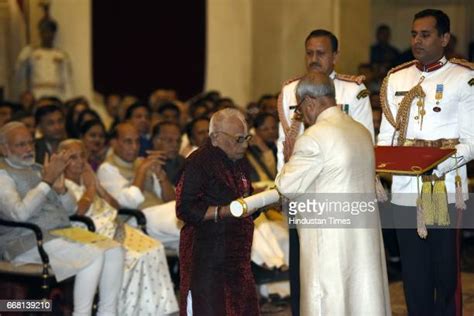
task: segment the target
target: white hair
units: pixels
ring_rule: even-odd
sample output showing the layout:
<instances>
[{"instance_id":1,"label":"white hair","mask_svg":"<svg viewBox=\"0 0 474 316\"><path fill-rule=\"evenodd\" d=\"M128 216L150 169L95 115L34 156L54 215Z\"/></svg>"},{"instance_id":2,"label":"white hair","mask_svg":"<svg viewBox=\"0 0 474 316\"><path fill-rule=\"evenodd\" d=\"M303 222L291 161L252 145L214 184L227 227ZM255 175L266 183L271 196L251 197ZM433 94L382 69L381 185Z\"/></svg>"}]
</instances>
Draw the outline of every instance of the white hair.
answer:
<instances>
[{"instance_id":1,"label":"white hair","mask_svg":"<svg viewBox=\"0 0 474 316\"><path fill-rule=\"evenodd\" d=\"M209 135L222 130L224 125L228 120L232 118L236 118L240 120L243 124L245 128L246 129L247 129L247 125L245 117L242 112L237 109L233 108L226 108L221 110L220 110L213 114L210 120L209 127Z\"/></svg>"},{"instance_id":2,"label":"white hair","mask_svg":"<svg viewBox=\"0 0 474 316\"><path fill-rule=\"evenodd\" d=\"M84 145L82 141L78 139L67 139L62 141L61 141L58 147L57 151L59 152L63 150L65 150L70 146L74 144L78 144L79 145L84 149Z\"/></svg>"},{"instance_id":3,"label":"white hair","mask_svg":"<svg viewBox=\"0 0 474 316\"><path fill-rule=\"evenodd\" d=\"M18 128L27 128L25 124L21 122L15 121L5 124L0 130L0 145L6 145L8 141L8 136L10 133L12 131Z\"/></svg>"},{"instance_id":4,"label":"white hair","mask_svg":"<svg viewBox=\"0 0 474 316\"><path fill-rule=\"evenodd\" d=\"M330 97L335 98L335 89L333 81L328 77L320 73L309 73L300 80L297 85L295 93L298 100L301 100L307 96L314 97L321 97L326 96Z\"/></svg>"}]
</instances>

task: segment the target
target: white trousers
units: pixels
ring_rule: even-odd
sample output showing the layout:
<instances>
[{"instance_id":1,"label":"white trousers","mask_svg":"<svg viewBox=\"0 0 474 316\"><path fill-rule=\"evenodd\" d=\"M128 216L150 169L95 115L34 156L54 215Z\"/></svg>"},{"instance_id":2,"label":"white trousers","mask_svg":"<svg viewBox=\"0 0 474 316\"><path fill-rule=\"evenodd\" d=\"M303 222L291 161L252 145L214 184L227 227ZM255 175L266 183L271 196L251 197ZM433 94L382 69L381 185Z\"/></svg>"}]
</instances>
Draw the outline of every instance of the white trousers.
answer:
<instances>
[{"instance_id":1,"label":"white trousers","mask_svg":"<svg viewBox=\"0 0 474 316\"><path fill-rule=\"evenodd\" d=\"M121 289L124 267L124 252L122 248L116 247L105 251L103 255L99 256L88 266L77 273L74 286L74 316L91 315L93 301L97 286L99 284L99 299L97 315L102 316L117 315L118 297Z\"/></svg>"},{"instance_id":2,"label":"white trousers","mask_svg":"<svg viewBox=\"0 0 474 316\"><path fill-rule=\"evenodd\" d=\"M93 300L98 286L100 298L97 315L117 315L118 297L121 288L124 270L124 250L120 247L116 247L104 250L94 246L71 242L61 238L57 238L45 243L44 248L48 255L50 260L50 264L58 282L75 275L74 294L74 311L73 315L79 316L86 315L91 315L92 311ZM36 247L16 257L12 262L18 265L30 263L42 263Z\"/></svg>"}]
</instances>

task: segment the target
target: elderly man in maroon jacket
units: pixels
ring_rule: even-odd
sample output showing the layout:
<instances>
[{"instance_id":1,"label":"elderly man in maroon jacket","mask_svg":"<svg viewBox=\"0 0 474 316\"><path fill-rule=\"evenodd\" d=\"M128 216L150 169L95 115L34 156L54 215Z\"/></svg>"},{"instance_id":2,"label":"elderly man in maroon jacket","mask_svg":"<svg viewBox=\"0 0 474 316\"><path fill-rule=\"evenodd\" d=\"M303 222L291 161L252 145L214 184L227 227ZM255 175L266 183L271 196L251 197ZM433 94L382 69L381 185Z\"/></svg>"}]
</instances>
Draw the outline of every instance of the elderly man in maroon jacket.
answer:
<instances>
[{"instance_id":1,"label":"elderly man in maroon jacket","mask_svg":"<svg viewBox=\"0 0 474 316\"><path fill-rule=\"evenodd\" d=\"M224 109L214 114L210 123L210 139L187 159L184 170L177 187L177 216L186 223L181 232L180 248L181 270L181 315L201 315L210 316L235 315L250 316L259 314L258 302L255 284L250 265L250 257L254 225L252 217L247 214L238 219L230 214L229 205L233 200L250 194L252 190L249 177L249 166L244 157L250 138L244 116L236 109Z\"/></svg>"}]
</instances>

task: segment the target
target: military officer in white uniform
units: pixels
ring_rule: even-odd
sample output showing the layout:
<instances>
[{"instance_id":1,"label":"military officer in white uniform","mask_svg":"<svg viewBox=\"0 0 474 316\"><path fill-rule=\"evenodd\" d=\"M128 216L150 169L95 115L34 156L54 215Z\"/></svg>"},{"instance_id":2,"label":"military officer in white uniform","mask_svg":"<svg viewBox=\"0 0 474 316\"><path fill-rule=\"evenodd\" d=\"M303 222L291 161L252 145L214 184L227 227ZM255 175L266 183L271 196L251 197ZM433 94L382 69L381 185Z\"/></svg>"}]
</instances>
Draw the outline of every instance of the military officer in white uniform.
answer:
<instances>
[{"instance_id":1,"label":"military officer in white uniform","mask_svg":"<svg viewBox=\"0 0 474 316\"><path fill-rule=\"evenodd\" d=\"M371 105L370 104L369 92L362 82L362 77L338 74L333 70L339 54L338 47L338 40L330 31L320 29L311 32L305 40L305 56L307 71L311 71L322 72L326 74L333 80L336 90L336 101L343 111L357 121L366 127L374 139L374 134ZM280 170L284 163L283 154L283 142L286 136L285 130L289 128L294 112L293 106L297 105L295 91L296 86L299 80L290 81L290 82L283 87L281 97L282 101L279 107L279 114L280 118L278 146L278 170ZM303 127L301 124L299 134L303 133Z\"/></svg>"},{"instance_id":2,"label":"military officer in white uniform","mask_svg":"<svg viewBox=\"0 0 474 316\"><path fill-rule=\"evenodd\" d=\"M340 107L344 111L367 128L374 139L374 134L371 105L370 104L369 93L362 81L363 78L352 76L338 74L333 70L339 53L338 48L338 40L330 31L319 29L311 32L307 37L305 41L305 58L307 71L323 72L333 80L336 92L336 102ZM303 124L296 120L292 120L294 113L294 107L297 103L296 99L295 90L299 80L296 79L286 84L283 88L279 98L278 110L280 122L279 127L279 138L277 142L278 153L277 154L277 169L281 170L290 153L284 154L283 142L294 143L296 136L302 134L304 129ZM292 309L293 315L299 315L299 249L298 236L295 229L290 229L290 274Z\"/></svg>"},{"instance_id":3,"label":"military officer in white uniform","mask_svg":"<svg viewBox=\"0 0 474 316\"><path fill-rule=\"evenodd\" d=\"M48 19L42 19L39 24L39 30L41 39L41 43L40 47L26 46L20 53L17 60L16 69L17 91L19 95L25 91L31 91L34 95L36 99L46 96L54 96L64 100L68 99L73 97L72 68L70 59L67 53L60 49L53 47L54 38L57 30L57 25L55 21Z\"/></svg>"},{"instance_id":4,"label":"military officer in white uniform","mask_svg":"<svg viewBox=\"0 0 474 316\"><path fill-rule=\"evenodd\" d=\"M412 25L411 38L412 51L416 60L399 66L391 70L384 81L381 91L381 101L384 112L378 139L378 145L444 147L457 148L456 159L449 159L437 166L432 173L439 177L445 176L445 181L449 210L454 211L455 195L455 176L459 176L462 184L459 191L457 206L468 199L465 163L474 158L474 65L466 62L455 60L448 61L444 56L444 50L450 39L450 25L449 18L443 11L428 9L416 14ZM458 280L459 229L436 229L440 223L433 222L429 225L416 229L416 202L422 182L418 183L416 177L406 176L394 176L392 187L392 203L396 205L394 216L396 222L408 217L413 225L413 229L397 229L402 263L402 272L409 315L455 315L461 310L461 295ZM456 223L456 212L447 215L452 225ZM423 213L421 222L426 221L427 217ZM432 177L424 181L431 185ZM441 207L435 207L435 212L440 212ZM400 128L395 131L397 124Z\"/></svg>"}]
</instances>

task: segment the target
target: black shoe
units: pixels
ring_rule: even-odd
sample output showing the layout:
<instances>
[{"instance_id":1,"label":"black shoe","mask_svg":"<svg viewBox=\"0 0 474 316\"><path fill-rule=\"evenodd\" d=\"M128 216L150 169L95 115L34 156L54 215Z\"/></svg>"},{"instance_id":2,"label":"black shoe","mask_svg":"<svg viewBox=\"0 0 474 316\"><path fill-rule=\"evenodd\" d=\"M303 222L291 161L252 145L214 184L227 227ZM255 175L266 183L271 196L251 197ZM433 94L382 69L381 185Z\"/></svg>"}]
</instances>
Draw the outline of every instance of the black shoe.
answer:
<instances>
[{"instance_id":1,"label":"black shoe","mask_svg":"<svg viewBox=\"0 0 474 316\"><path fill-rule=\"evenodd\" d=\"M401 267L401 263L399 262L388 262L387 265L387 273L389 281L390 282L394 282L401 281L402 279Z\"/></svg>"},{"instance_id":2,"label":"black shoe","mask_svg":"<svg viewBox=\"0 0 474 316\"><path fill-rule=\"evenodd\" d=\"M274 269L269 269L259 266L252 262L251 265L255 280L256 284L262 284L281 281L288 280L289 280L289 274L288 270Z\"/></svg>"}]
</instances>

